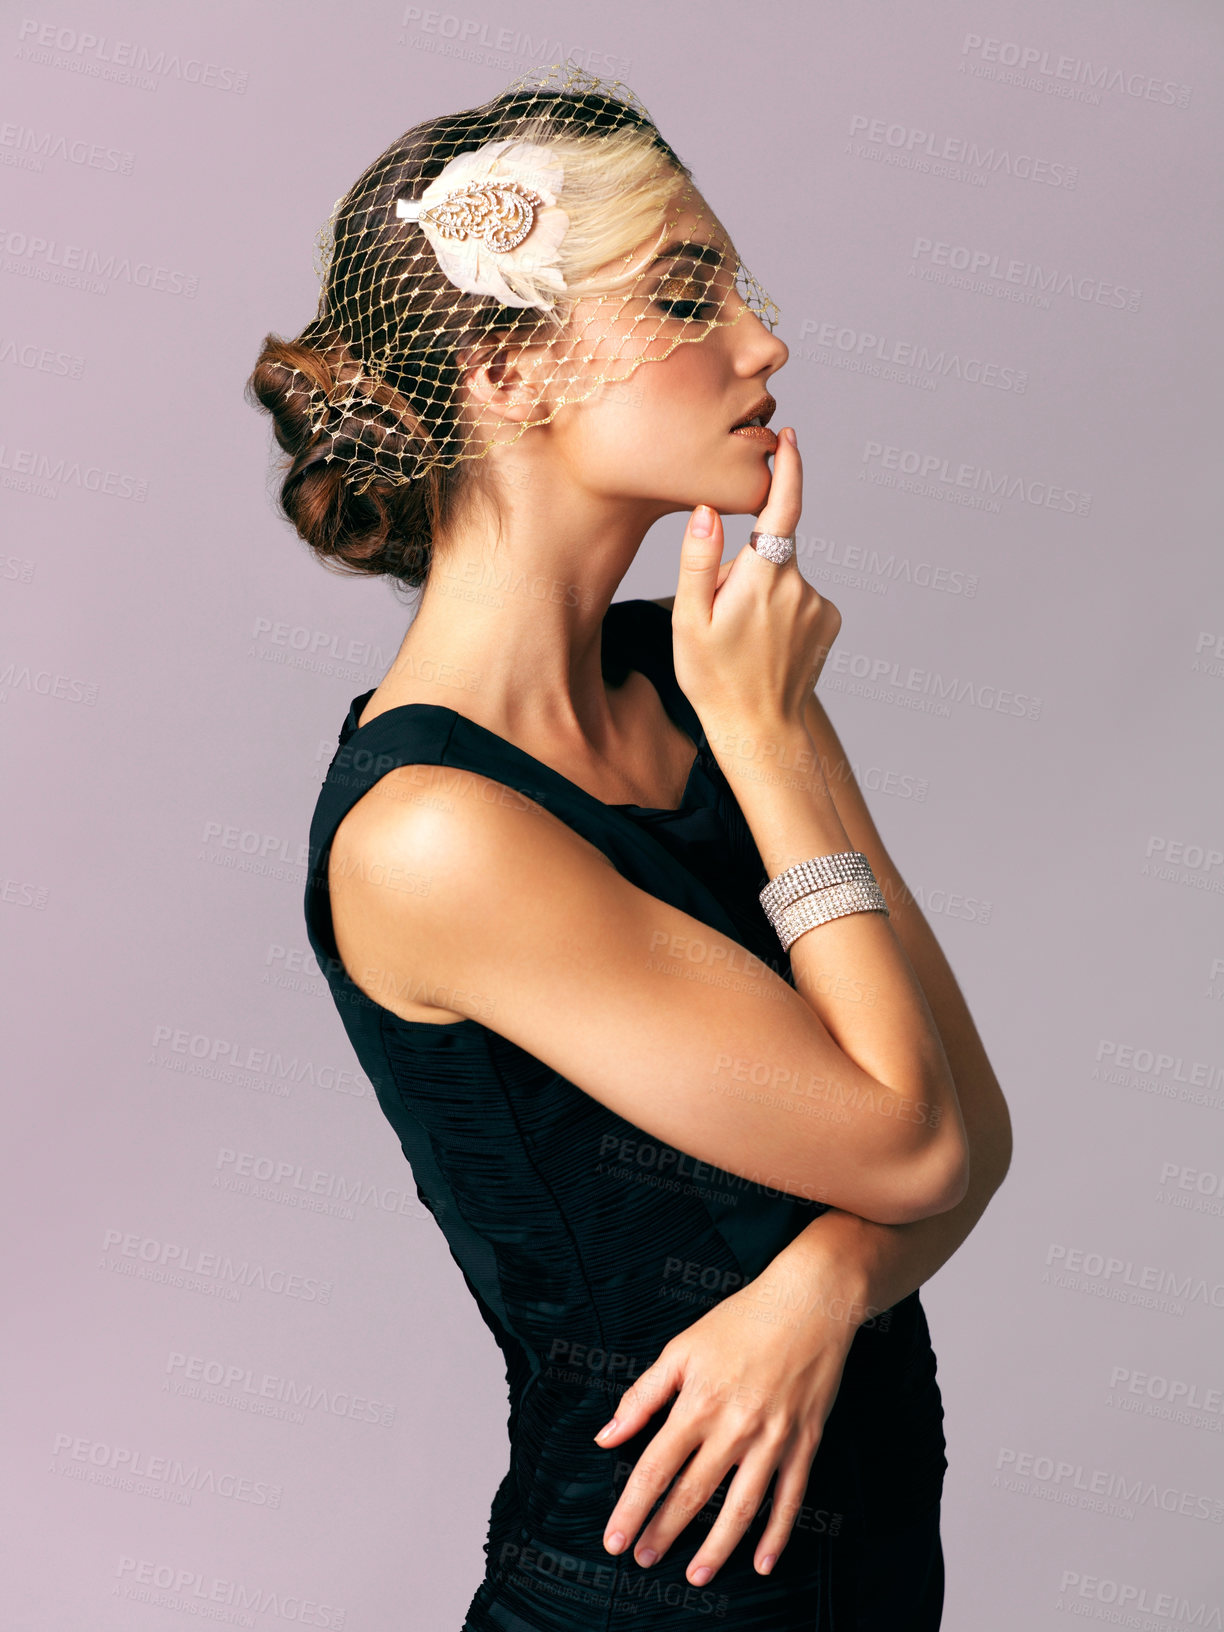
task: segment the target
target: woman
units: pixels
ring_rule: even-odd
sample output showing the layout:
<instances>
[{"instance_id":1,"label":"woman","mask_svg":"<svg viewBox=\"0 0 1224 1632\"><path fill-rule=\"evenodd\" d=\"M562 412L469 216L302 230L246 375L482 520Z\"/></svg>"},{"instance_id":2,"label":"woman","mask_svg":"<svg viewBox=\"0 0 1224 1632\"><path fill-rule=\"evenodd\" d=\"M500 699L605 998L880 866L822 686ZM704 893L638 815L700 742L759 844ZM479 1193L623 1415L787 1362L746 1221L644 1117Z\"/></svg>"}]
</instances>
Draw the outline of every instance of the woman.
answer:
<instances>
[{"instance_id":1,"label":"woman","mask_svg":"<svg viewBox=\"0 0 1224 1632\"><path fill-rule=\"evenodd\" d=\"M767 379L787 361L767 300L640 102L570 67L525 77L485 106L416 126L371 165L334 211L318 317L295 342L269 336L250 382L289 458L280 495L285 512L325 562L423 591L399 655L381 684L353 701L312 822L307 929L355 1049L507 1365L511 1460L490 1514L486 1574L471 1600L464 1632L708 1626L836 1632L938 1627L944 1587L938 1511L946 1461L935 1362L916 1289L963 1241L1005 1173L1011 1144L1004 1100L947 963L887 854L813 686L841 622L794 564L802 467L793 432L773 435ZM611 600L654 520L691 510L671 601ZM723 565L722 513L756 515L753 542Z\"/></svg>"}]
</instances>

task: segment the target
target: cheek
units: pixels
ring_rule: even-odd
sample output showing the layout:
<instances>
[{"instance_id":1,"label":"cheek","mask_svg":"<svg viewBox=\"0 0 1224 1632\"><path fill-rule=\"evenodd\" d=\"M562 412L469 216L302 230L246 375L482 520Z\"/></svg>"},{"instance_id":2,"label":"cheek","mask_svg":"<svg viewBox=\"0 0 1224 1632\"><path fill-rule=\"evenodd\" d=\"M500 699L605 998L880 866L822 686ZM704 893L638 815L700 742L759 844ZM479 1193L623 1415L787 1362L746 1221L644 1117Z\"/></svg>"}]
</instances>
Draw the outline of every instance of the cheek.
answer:
<instances>
[{"instance_id":1,"label":"cheek","mask_svg":"<svg viewBox=\"0 0 1224 1632\"><path fill-rule=\"evenodd\" d=\"M581 454L586 475L600 490L639 496L655 494L660 490L660 478L681 454L683 427L676 424L676 412L653 400L642 397L631 379L614 387L621 395L616 408L600 414L597 425L593 420Z\"/></svg>"},{"instance_id":2,"label":"cheek","mask_svg":"<svg viewBox=\"0 0 1224 1632\"><path fill-rule=\"evenodd\" d=\"M709 449L717 440L721 422L721 406L727 395L726 377L715 349L703 340L680 342L664 360L640 365L623 389L636 398L638 412L650 435L662 435L677 452L684 448L694 453L701 448Z\"/></svg>"},{"instance_id":3,"label":"cheek","mask_svg":"<svg viewBox=\"0 0 1224 1632\"><path fill-rule=\"evenodd\" d=\"M721 399L726 389L725 368L721 366L717 346L711 343L711 335L700 339L681 342L661 364L657 365L658 381L661 392L674 401L681 401L690 407L702 406L708 410L714 401Z\"/></svg>"},{"instance_id":4,"label":"cheek","mask_svg":"<svg viewBox=\"0 0 1224 1632\"><path fill-rule=\"evenodd\" d=\"M699 343L682 343L664 360L643 362L624 379L603 383L576 411L565 456L577 474L596 491L653 498L668 495L678 482L705 471L705 480L716 474L728 451L723 442L725 431L718 405L726 393L714 357Z\"/></svg>"}]
</instances>

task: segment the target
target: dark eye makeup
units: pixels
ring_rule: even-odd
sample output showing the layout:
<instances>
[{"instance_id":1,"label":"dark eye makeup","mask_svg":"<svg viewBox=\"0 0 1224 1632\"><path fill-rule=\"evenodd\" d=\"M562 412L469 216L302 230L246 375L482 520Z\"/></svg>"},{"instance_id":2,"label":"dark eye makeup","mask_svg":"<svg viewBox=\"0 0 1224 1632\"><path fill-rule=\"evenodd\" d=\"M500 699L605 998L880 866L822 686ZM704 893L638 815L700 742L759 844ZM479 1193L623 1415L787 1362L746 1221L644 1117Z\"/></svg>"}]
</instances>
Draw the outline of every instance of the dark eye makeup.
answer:
<instances>
[{"instance_id":1,"label":"dark eye makeup","mask_svg":"<svg viewBox=\"0 0 1224 1632\"><path fill-rule=\"evenodd\" d=\"M678 268L663 278L655 289L653 302L670 316L683 320L706 320L714 315L719 307L717 302L707 298L713 287L713 280L708 268L694 266Z\"/></svg>"}]
</instances>

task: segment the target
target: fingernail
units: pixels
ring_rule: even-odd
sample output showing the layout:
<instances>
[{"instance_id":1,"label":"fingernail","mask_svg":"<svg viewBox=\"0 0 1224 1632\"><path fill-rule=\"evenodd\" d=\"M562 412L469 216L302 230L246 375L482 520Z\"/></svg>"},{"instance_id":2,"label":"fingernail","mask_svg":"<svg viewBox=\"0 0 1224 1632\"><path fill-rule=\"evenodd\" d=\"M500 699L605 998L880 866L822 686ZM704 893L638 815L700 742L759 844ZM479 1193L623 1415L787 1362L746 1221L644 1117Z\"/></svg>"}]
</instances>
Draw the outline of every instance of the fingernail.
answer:
<instances>
[{"instance_id":1,"label":"fingernail","mask_svg":"<svg viewBox=\"0 0 1224 1632\"><path fill-rule=\"evenodd\" d=\"M704 537L711 535L713 528L713 511L708 505L699 505L694 512L690 521L690 530L694 536Z\"/></svg>"},{"instance_id":2,"label":"fingernail","mask_svg":"<svg viewBox=\"0 0 1224 1632\"><path fill-rule=\"evenodd\" d=\"M625 1545L626 1538L622 1532L616 1531L606 1538L605 1546L608 1551L614 1553L618 1553Z\"/></svg>"},{"instance_id":3,"label":"fingernail","mask_svg":"<svg viewBox=\"0 0 1224 1632\"><path fill-rule=\"evenodd\" d=\"M703 1566L694 1571L690 1579L692 1584L699 1586L705 1585L711 1577L712 1571L711 1567Z\"/></svg>"},{"instance_id":4,"label":"fingernail","mask_svg":"<svg viewBox=\"0 0 1224 1632\"><path fill-rule=\"evenodd\" d=\"M760 1573L767 1574L771 1571L776 1561L776 1555L771 1554L766 1556L761 1560Z\"/></svg>"},{"instance_id":5,"label":"fingernail","mask_svg":"<svg viewBox=\"0 0 1224 1632\"><path fill-rule=\"evenodd\" d=\"M597 1439L603 1438L615 1430L619 1426L615 1417L600 1429L595 1437Z\"/></svg>"},{"instance_id":6,"label":"fingernail","mask_svg":"<svg viewBox=\"0 0 1224 1632\"><path fill-rule=\"evenodd\" d=\"M797 440L795 432L793 428L788 426L782 432L783 437L793 446L797 446Z\"/></svg>"},{"instance_id":7,"label":"fingernail","mask_svg":"<svg viewBox=\"0 0 1224 1632\"><path fill-rule=\"evenodd\" d=\"M636 1555L638 1563L644 1567L648 1567L653 1564L658 1556L657 1552L651 1548L646 1548Z\"/></svg>"}]
</instances>

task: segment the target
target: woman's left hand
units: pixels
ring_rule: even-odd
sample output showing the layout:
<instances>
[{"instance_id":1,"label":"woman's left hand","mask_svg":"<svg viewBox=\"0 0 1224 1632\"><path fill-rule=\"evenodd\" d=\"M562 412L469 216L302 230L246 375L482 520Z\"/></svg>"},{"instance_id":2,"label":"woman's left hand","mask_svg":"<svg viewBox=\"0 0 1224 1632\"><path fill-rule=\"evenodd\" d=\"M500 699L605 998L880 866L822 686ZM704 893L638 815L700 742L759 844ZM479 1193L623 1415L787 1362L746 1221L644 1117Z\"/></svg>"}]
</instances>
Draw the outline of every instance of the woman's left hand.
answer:
<instances>
[{"instance_id":1,"label":"woman's left hand","mask_svg":"<svg viewBox=\"0 0 1224 1632\"><path fill-rule=\"evenodd\" d=\"M595 1436L599 1446L612 1447L639 1433L654 1413L679 1389L668 1418L635 1464L606 1527L603 1544L612 1553L622 1552L680 1469L684 1470L639 1538L633 1554L641 1565L653 1563L713 1495L732 1466L737 1468L717 1517L685 1573L692 1585L704 1586L730 1554L759 1509L775 1469L778 1474L769 1519L753 1556L757 1572L768 1573L789 1537L803 1501L811 1467L858 1325L879 1311L840 1292L829 1275L780 1275L776 1263L672 1339L620 1399L612 1427Z\"/></svg>"}]
</instances>

